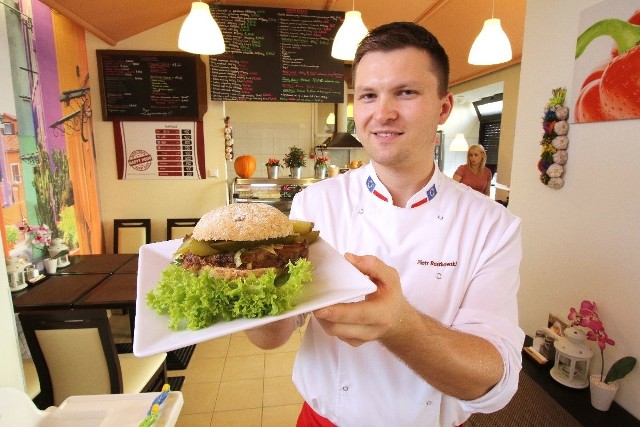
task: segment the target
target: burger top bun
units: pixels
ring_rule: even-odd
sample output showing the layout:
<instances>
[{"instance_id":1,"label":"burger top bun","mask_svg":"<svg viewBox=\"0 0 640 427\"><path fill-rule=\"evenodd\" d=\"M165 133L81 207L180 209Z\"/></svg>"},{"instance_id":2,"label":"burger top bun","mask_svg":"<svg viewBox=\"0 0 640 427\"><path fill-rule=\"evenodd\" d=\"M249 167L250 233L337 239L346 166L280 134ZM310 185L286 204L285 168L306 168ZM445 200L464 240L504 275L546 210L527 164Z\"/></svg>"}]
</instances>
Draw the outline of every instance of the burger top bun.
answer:
<instances>
[{"instance_id":1,"label":"burger top bun","mask_svg":"<svg viewBox=\"0 0 640 427\"><path fill-rule=\"evenodd\" d=\"M205 214L198 222L194 228L191 238L202 241L217 240L242 241L250 241L263 240L272 238L285 237L293 233L293 225L287 216L276 208L265 203L239 203L224 206L213 210Z\"/></svg>"}]
</instances>

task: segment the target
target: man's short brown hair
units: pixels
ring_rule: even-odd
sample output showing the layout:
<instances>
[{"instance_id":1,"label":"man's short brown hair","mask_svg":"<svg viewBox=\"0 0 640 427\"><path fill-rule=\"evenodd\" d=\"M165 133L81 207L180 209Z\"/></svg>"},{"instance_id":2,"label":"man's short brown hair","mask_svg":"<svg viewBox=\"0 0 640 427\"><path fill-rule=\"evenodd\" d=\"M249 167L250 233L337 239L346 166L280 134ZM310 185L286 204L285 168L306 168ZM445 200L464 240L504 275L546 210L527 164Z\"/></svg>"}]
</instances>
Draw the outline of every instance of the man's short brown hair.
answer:
<instances>
[{"instance_id":1,"label":"man's short brown hair","mask_svg":"<svg viewBox=\"0 0 640 427\"><path fill-rule=\"evenodd\" d=\"M414 47L428 53L432 59L433 67L433 71L437 78L438 82L438 93L440 97L445 96L448 90L449 80L449 59L444 49L440 44L435 36L423 27L410 22L395 22L380 26L370 31L360 43L357 49L353 63L353 68L352 70L354 82L358 65L363 56L368 53L377 51L388 52L408 47Z\"/></svg>"}]
</instances>

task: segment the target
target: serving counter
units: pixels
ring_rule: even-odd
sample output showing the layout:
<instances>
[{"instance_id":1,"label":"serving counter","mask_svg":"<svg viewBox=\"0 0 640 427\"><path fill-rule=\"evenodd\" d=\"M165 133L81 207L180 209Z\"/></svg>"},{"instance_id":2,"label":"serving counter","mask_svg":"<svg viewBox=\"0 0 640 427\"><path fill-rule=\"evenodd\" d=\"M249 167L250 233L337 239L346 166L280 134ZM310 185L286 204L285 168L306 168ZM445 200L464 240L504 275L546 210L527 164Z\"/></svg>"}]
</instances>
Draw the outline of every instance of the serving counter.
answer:
<instances>
[{"instance_id":1,"label":"serving counter","mask_svg":"<svg viewBox=\"0 0 640 427\"><path fill-rule=\"evenodd\" d=\"M291 202L295 194L306 187L319 181L318 179L310 178L294 179L296 178L279 178L275 179L263 178L235 178L231 185L231 203L266 203L275 207L288 215L291 207Z\"/></svg>"}]
</instances>

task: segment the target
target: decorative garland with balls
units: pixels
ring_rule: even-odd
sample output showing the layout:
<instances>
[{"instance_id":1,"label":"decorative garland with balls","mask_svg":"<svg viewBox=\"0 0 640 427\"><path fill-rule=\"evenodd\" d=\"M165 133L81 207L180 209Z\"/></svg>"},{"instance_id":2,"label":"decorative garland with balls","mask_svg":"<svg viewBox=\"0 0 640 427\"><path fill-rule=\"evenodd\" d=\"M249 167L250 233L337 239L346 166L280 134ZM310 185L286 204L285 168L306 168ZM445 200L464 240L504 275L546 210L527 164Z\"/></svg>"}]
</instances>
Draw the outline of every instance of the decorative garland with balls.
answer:
<instances>
[{"instance_id":1,"label":"decorative garland with balls","mask_svg":"<svg viewBox=\"0 0 640 427\"><path fill-rule=\"evenodd\" d=\"M225 127L224 128L225 150L225 159L228 161L233 159L234 157L233 145L234 143L233 135L233 131L230 120L231 120L228 115L224 120Z\"/></svg>"},{"instance_id":2,"label":"decorative garland with balls","mask_svg":"<svg viewBox=\"0 0 640 427\"><path fill-rule=\"evenodd\" d=\"M564 180L562 176L564 172L564 166L568 159L567 149L569 140L567 135L569 130L569 125L567 121L569 113L569 108L564 106L564 102L566 97L566 88L557 88L552 91L552 96L545 107L545 113L543 119L543 127L544 133L540 143L542 147L541 157L538 163L538 168L541 174L540 181L547 186L554 189L558 189L562 188L564 184Z\"/></svg>"}]
</instances>

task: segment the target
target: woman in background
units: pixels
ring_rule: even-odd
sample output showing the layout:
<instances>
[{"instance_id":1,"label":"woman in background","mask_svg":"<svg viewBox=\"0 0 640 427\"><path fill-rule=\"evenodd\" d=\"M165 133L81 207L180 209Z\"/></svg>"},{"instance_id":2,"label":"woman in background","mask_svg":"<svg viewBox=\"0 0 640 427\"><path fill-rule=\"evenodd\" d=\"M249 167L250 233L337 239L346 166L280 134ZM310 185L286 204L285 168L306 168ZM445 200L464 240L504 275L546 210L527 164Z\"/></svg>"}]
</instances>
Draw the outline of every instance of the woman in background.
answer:
<instances>
[{"instance_id":1,"label":"woman in background","mask_svg":"<svg viewBox=\"0 0 640 427\"><path fill-rule=\"evenodd\" d=\"M469 186L475 190L480 192L488 196L490 195L490 190L492 177L492 173L490 169L486 167L486 153L482 145L477 144L469 147L467 157L467 163L459 166L454 174L453 179Z\"/></svg>"}]
</instances>

